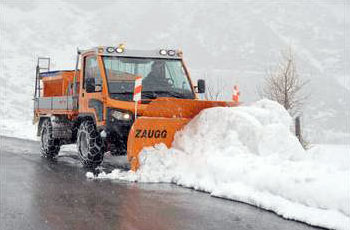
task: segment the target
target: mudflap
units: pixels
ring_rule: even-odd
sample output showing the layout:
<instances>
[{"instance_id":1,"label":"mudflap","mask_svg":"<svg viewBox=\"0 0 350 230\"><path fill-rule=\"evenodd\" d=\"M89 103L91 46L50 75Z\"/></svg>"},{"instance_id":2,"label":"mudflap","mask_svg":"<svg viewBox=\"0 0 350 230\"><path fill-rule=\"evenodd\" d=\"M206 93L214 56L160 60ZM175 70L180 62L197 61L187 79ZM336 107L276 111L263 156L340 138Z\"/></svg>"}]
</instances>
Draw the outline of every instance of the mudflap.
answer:
<instances>
[{"instance_id":1,"label":"mudflap","mask_svg":"<svg viewBox=\"0 0 350 230\"><path fill-rule=\"evenodd\" d=\"M138 156L141 151L144 147L150 147L160 143L164 143L167 147L171 147L176 132L182 129L190 120L186 118L171 118L149 117L141 117L136 119L129 133L127 145L127 158L130 163L131 170L136 171L139 167L139 161Z\"/></svg>"}]
</instances>

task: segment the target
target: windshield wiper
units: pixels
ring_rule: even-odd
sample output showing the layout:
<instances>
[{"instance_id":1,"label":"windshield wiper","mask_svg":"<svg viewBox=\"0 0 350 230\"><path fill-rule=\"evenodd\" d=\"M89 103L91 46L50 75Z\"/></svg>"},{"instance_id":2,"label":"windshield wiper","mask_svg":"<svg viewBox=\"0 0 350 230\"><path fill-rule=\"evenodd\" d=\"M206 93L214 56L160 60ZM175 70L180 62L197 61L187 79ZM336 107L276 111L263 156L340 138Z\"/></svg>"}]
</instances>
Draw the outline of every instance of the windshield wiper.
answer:
<instances>
[{"instance_id":1,"label":"windshield wiper","mask_svg":"<svg viewBox=\"0 0 350 230\"><path fill-rule=\"evenodd\" d=\"M146 97L150 99L155 99L160 95L164 96L168 96L178 98L188 98L188 95L183 94L175 91L142 91L142 96ZM110 94L122 94L124 95L129 94L133 94L134 92L129 91L126 91L122 92L114 92Z\"/></svg>"},{"instance_id":2,"label":"windshield wiper","mask_svg":"<svg viewBox=\"0 0 350 230\"><path fill-rule=\"evenodd\" d=\"M156 92L154 91L142 91L141 95L147 97L151 99L156 99L158 96Z\"/></svg>"},{"instance_id":3,"label":"windshield wiper","mask_svg":"<svg viewBox=\"0 0 350 230\"><path fill-rule=\"evenodd\" d=\"M133 92L128 91L125 91L121 92L113 92L110 94L133 94Z\"/></svg>"},{"instance_id":4,"label":"windshield wiper","mask_svg":"<svg viewBox=\"0 0 350 230\"><path fill-rule=\"evenodd\" d=\"M169 96L177 98L187 98L184 94L173 91L142 91L142 95L146 95L144 96L148 97L152 98L150 97L157 98L160 94L162 95Z\"/></svg>"},{"instance_id":5,"label":"windshield wiper","mask_svg":"<svg viewBox=\"0 0 350 230\"><path fill-rule=\"evenodd\" d=\"M185 95L181 94L183 93L180 93L173 91L163 91L165 92L161 92L170 96L172 96L178 98L185 98Z\"/></svg>"}]
</instances>

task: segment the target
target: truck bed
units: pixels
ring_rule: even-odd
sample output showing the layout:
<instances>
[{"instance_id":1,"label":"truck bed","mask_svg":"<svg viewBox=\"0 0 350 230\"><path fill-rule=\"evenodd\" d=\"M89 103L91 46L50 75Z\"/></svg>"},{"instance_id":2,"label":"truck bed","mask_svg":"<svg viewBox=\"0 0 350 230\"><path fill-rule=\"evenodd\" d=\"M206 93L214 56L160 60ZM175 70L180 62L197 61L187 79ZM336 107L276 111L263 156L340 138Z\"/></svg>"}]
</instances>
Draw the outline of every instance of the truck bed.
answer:
<instances>
[{"instance_id":1,"label":"truck bed","mask_svg":"<svg viewBox=\"0 0 350 230\"><path fill-rule=\"evenodd\" d=\"M43 97L35 98L34 101L34 109L37 110L60 110L64 111L71 110L77 110L78 108L78 98L75 96L56 96L54 97Z\"/></svg>"}]
</instances>

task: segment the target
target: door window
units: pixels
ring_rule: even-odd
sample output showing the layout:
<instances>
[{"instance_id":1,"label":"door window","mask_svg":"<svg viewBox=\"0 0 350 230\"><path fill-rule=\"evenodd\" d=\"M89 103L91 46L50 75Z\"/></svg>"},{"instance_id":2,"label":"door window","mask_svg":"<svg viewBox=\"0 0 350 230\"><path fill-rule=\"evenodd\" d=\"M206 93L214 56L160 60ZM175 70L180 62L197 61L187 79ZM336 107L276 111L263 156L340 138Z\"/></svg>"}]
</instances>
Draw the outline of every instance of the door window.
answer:
<instances>
[{"instance_id":1,"label":"door window","mask_svg":"<svg viewBox=\"0 0 350 230\"><path fill-rule=\"evenodd\" d=\"M87 87L86 85L88 81L89 83L93 82L95 86L95 92L99 92L102 91L102 79L98 65L98 63L95 55L90 57L86 57L85 59L84 78L84 86L85 90Z\"/></svg>"}]
</instances>

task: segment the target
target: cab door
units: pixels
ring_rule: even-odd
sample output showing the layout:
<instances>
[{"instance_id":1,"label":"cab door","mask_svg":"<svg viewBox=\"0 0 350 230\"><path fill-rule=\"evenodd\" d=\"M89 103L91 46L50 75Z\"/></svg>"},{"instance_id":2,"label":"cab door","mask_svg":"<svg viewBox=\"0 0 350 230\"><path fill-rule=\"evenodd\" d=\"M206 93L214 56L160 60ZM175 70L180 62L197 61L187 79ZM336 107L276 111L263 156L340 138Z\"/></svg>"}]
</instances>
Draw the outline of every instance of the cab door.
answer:
<instances>
[{"instance_id":1,"label":"cab door","mask_svg":"<svg viewBox=\"0 0 350 230\"><path fill-rule=\"evenodd\" d=\"M83 57L83 67L81 72L82 76L82 83L80 87L79 110L80 115L85 116L92 116L95 121L97 126L104 125L104 115L103 86L103 80L99 66L99 62L96 55L88 55Z\"/></svg>"}]
</instances>

